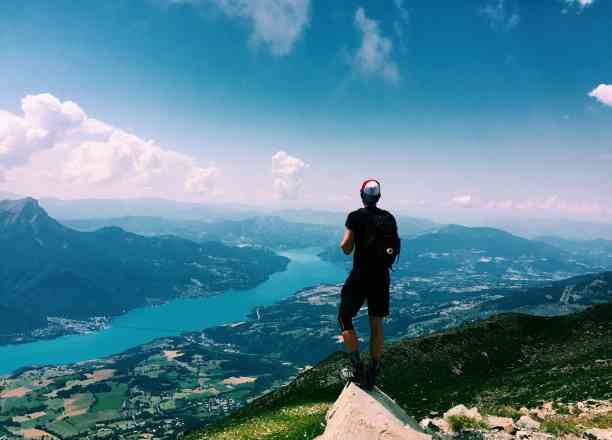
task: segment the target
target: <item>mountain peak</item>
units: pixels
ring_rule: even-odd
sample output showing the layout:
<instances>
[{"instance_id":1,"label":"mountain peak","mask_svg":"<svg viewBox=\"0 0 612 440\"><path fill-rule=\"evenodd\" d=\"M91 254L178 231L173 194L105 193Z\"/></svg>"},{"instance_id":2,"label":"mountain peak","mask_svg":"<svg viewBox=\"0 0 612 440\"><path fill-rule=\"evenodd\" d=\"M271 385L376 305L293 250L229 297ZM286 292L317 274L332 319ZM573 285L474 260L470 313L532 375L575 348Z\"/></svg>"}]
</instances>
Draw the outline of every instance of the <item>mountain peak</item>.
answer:
<instances>
[{"instance_id":1,"label":"mountain peak","mask_svg":"<svg viewBox=\"0 0 612 440\"><path fill-rule=\"evenodd\" d=\"M31 197L28 197L20 199L13 199L0 201L0 211L15 211L24 209L29 207L33 207L40 208L39 204L37 200Z\"/></svg>"},{"instance_id":2,"label":"mountain peak","mask_svg":"<svg viewBox=\"0 0 612 440\"><path fill-rule=\"evenodd\" d=\"M47 213L40 206L37 200L29 197L17 200L8 200L0 201L0 227L6 227L14 225L19 225L34 224L40 221L48 218Z\"/></svg>"}]
</instances>

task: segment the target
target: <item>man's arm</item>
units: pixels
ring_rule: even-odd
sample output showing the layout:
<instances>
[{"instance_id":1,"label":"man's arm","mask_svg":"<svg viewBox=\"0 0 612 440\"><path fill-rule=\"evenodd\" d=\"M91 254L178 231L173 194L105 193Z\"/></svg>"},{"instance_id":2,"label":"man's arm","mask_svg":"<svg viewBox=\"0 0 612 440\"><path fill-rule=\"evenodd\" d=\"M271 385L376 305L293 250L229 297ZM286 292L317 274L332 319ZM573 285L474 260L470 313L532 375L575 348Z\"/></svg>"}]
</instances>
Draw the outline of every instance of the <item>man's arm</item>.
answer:
<instances>
[{"instance_id":1,"label":"man's arm","mask_svg":"<svg viewBox=\"0 0 612 440\"><path fill-rule=\"evenodd\" d=\"M354 245L354 232L350 229L346 228L343 239L342 240L340 244L340 246L343 251L346 255L348 255L353 251Z\"/></svg>"}]
</instances>

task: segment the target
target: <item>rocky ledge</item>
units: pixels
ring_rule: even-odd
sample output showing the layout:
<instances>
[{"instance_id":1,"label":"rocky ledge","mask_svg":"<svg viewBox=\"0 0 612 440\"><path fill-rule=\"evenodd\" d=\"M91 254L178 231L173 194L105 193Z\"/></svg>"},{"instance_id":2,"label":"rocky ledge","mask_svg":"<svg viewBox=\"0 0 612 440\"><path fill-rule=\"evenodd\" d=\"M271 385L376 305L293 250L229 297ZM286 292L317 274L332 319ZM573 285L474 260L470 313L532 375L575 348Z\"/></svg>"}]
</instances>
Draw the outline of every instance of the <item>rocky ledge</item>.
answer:
<instances>
[{"instance_id":1,"label":"rocky ledge","mask_svg":"<svg viewBox=\"0 0 612 440\"><path fill-rule=\"evenodd\" d=\"M562 404L555 402L548 402L537 408L529 409L524 407L517 410L511 407L505 406L490 408L486 411L459 405L454 407L442 415L434 413L418 422L422 429L431 435L434 440L461 440L466 439L505 440L539 440L558 439L573 440L577 439L600 440L612 440L612 401L589 400L572 404Z\"/></svg>"},{"instance_id":2,"label":"rocky ledge","mask_svg":"<svg viewBox=\"0 0 612 440\"><path fill-rule=\"evenodd\" d=\"M475 407L469 408L463 405L457 405L442 415L432 414L418 423L410 417L390 398L378 388L368 392L354 385L349 383L328 412L325 432L316 440L410 440L542 440L556 439L573 440L579 439L596 440L612 440L612 401L600 400L590 400L569 404L563 404L556 402L548 402L537 408L529 409L524 407L517 409L507 406L488 407L486 412Z\"/></svg>"}]
</instances>

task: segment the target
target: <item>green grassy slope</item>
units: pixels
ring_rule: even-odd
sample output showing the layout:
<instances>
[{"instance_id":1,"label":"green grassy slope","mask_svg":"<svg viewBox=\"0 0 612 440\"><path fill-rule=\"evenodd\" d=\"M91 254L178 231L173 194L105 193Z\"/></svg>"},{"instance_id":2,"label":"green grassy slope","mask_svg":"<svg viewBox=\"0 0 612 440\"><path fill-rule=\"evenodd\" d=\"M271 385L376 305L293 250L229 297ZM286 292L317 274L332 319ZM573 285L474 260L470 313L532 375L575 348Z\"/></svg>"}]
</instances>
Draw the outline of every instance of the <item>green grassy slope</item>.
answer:
<instances>
[{"instance_id":1,"label":"green grassy slope","mask_svg":"<svg viewBox=\"0 0 612 440\"><path fill-rule=\"evenodd\" d=\"M451 331L390 344L386 349L380 387L391 396L411 415L421 419L431 411L444 411L458 403L491 407L503 405L520 406L535 406L544 401L568 402L593 398L612 398L612 305L606 304L576 314L551 318L514 314L504 314ZM323 430L325 412L338 396L342 386L336 372L348 362L342 353L336 353L286 386L262 397L218 424L188 435L187 439L312 439Z\"/></svg>"}]
</instances>

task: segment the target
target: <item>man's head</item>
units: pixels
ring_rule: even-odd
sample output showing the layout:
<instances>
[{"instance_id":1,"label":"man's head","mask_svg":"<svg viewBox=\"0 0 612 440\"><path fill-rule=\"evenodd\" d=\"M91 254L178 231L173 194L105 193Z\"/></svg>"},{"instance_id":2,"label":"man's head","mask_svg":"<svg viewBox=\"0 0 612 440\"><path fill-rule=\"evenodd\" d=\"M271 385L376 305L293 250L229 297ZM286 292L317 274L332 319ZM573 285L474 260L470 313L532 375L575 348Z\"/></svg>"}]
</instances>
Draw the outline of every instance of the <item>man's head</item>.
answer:
<instances>
[{"instance_id":1,"label":"man's head","mask_svg":"<svg viewBox=\"0 0 612 440\"><path fill-rule=\"evenodd\" d=\"M380 188L380 184L377 180L373 179L369 179L363 182L360 192L361 198L365 206L375 206L379 199L381 195Z\"/></svg>"}]
</instances>

